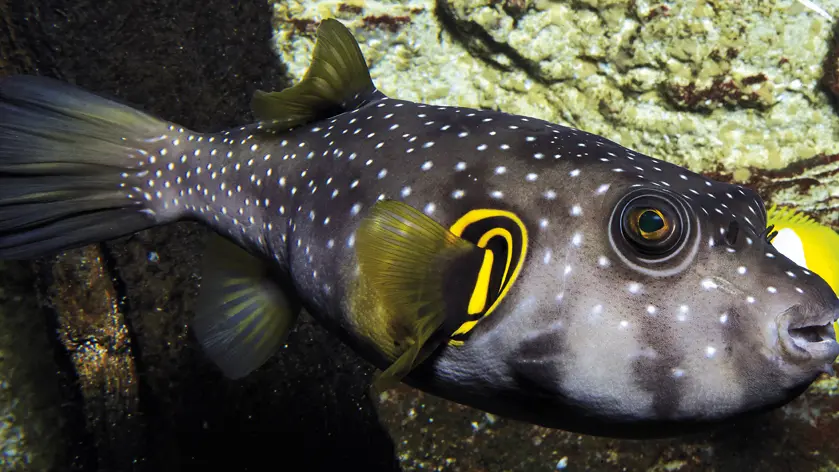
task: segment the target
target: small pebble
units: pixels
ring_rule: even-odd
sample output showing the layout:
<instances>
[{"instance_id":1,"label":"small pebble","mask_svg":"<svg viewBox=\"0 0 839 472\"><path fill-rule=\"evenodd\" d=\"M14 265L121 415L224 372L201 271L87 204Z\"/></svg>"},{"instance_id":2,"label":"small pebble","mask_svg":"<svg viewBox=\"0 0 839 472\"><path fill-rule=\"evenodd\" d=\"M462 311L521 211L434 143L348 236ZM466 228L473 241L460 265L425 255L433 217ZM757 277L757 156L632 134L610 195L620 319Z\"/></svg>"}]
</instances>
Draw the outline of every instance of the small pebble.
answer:
<instances>
[{"instance_id":1,"label":"small pebble","mask_svg":"<svg viewBox=\"0 0 839 472\"><path fill-rule=\"evenodd\" d=\"M557 470L561 470L566 468L568 464L568 460L567 456L564 456L557 462L556 467Z\"/></svg>"}]
</instances>

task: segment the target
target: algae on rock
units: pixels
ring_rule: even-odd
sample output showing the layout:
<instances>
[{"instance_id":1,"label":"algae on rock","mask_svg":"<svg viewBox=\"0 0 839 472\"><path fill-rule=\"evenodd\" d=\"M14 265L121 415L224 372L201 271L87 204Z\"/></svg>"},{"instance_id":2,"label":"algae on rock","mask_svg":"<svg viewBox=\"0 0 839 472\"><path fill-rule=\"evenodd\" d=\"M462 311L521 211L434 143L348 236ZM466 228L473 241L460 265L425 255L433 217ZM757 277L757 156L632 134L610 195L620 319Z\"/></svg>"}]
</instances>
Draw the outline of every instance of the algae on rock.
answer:
<instances>
[{"instance_id":1,"label":"algae on rock","mask_svg":"<svg viewBox=\"0 0 839 472\"><path fill-rule=\"evenodd\" d=\"M296 0L276 3L277 50L293 77L300 78L308 65L314 38L299 27L327 17L338 17L354 31L371 66L371 74L382 91L391 96L430 103L500 109L562 123L602 135L634 149L697 170L740 167L776 168L818 153L832 153L839 120L818 84L822 74L821 62L827 52L830 28L825 19L793 0L774 2L747 0L736 2L683 1L671 6L647 1L599 1L557 2L546 0L527 1L514 18L503 2L491 0L433 0L344 2ZM381 28L375 17L404 18L399 28ZM828 11L836 10L839 1L822 2Z\"/></svg>"},{"instance_id":2,"label":"algae on rock","mask_svg":"<svg viewBox=\"0 0 839 472\"><path fill-rule=\"evenodd\" d=\"M21 263L6 262L0 264L0 470L11 471L52 470L65 459L66 447L58 381L55 375L57 368L53 360L53 347L48 340L48 330L42 310L35 297L33 280L29 268Z\"/></svg>"}]
</instances>

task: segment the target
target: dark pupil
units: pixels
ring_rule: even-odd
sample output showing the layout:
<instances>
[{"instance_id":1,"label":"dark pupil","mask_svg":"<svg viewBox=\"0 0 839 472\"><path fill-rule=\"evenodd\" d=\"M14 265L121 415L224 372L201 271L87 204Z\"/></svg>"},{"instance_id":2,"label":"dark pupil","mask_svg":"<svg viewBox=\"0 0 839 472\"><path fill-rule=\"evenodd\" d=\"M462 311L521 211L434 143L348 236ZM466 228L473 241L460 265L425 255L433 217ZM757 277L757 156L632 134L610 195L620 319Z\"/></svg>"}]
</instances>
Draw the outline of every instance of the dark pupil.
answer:
<instances>
[{"instance_id":1,"label":"dark pupil","mask_svg":"<svg viewBox=\"0 0 839 472\"><path fill-rule=\"evenodd\" d=\"M661 229L664 227L664 223L660 215L655 212L651 211L644 211L641 215L639 219L638 225L640 230L646 233L652 233Z\"/></svg>"}]
</instances>

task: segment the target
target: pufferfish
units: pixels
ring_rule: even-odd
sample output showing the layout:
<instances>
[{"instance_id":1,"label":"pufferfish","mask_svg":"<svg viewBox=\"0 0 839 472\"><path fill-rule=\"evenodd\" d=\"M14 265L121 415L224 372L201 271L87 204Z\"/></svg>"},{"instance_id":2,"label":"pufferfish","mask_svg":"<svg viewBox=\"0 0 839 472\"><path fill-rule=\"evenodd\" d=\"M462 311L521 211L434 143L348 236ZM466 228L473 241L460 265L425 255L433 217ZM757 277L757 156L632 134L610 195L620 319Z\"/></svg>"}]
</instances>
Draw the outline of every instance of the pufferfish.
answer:
<instances>
[{"instance_id":1,"label":"pufferfish","mask_svg":"<svg viewBox=\"0 0 839 472\"><path fill-rule=\"evenodd\" d=\"M226 376L239 379L265 363L279 349L303 308L380 370L380 385L401 381L435 395L493 413L550 427L597 435L641 438L685 433L782 405L801 393L839 354L832 326L839 312L839 300L824 280L785 257L767 241L766 208L757 194L742 186L716 182L678 166L636 152L593 134L538 119L495 111L421 104L388 97L375 88L359 46L342 23L328 18L319 25L311 66L300 83L279 92L256 92L253 101L255 123L217 133L196 132L56 80L24 75L0 80L0 259L32 258L182 220L197 220L217 232L206 253L199 300L191 327L198 342Z\"/></svg>"}]
</instances>

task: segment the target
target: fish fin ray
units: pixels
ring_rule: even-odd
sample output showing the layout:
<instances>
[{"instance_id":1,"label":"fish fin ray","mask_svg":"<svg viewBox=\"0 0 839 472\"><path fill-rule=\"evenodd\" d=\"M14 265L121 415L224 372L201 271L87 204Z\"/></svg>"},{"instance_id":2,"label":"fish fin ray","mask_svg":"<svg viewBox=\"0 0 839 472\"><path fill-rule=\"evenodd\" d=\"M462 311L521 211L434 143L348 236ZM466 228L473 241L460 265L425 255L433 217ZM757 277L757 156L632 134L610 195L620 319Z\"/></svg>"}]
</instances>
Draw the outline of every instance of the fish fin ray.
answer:
<instances>
[{"instance_id":1,"label":"fish fin ray","mask_svg":"<svg viewBox=\"0 0 839 472\"><path fill-rule=\"evenodd\" d=\"M781 227L786 226L821 226L818 222L810 216L802 212L789 207L780 207L774 204L767 210L767 225L773 225Z\"/></svg>"},{"instance_id":2,"label":"fish fin ray","mask_svg":"<svg viewBox=\"0 0 839 472\"><path fill-rule=\"evenodd\" d=\"M382 200L375 205L359 227L356 234L356 250L359 266L359 275L370 288L381 309L389 318L386 339L372 341L386 348L388 343L394 343L392 353L395 360L375 381L378 386L394 385L423 361L439 346L444 343L466 317L468 304L475 281L470 279L470 274L477 274L483 261L484 250L456 236L426 215L404 203L391 200Z\"/></svg>"},{"instance_id":3,"label":"fish fin ray","mask_svg":"<svg viewBox=\"0 0 839 472\"><path fill-rule=\"evenodd\" d=\"M332 116L345 111L355 109L371 98L376 91L363 55L356 41L347 28L336 19L327 19L322 22L317 31L317 38L310 66L303 78L298 84L278 92L255 91L251 104L255 117L266 124L266 127L275 131L289 128Z\"/></svg>"},{"instance_id":4,"label":"fish fin ray","mask_svg":"<svg viewBox=\"0 0 839 472\"><path fill-rule=\"evenodd\" d=\"M196 337L209 357L228 378L237 379L245 376L265 363L282 346L300 311L300 303L272 279L265 265L240 247L218 235L212 235L205 251L200 292L195 316L191 326Z\"/></svg>"},{"instance_id":5,"label":"fish fin ray","mask_svg":"<svg viewBox=\"0 0 839 472\"><path fill-rule=\"evenodd\" d=\"M168 124L143 112L54 79L35 76L12 76L0 80L0 259L24 259L41 256L129 234L165 222L156 217L149 201L129 189L141 186L142 161L151 153L149 139L166 133Z\"/></svg>"}]
</instances>

